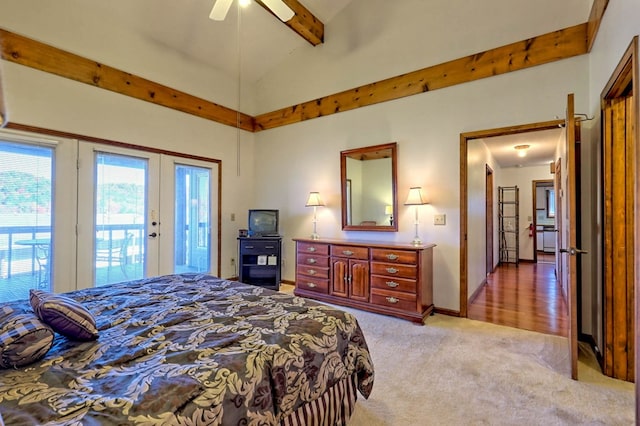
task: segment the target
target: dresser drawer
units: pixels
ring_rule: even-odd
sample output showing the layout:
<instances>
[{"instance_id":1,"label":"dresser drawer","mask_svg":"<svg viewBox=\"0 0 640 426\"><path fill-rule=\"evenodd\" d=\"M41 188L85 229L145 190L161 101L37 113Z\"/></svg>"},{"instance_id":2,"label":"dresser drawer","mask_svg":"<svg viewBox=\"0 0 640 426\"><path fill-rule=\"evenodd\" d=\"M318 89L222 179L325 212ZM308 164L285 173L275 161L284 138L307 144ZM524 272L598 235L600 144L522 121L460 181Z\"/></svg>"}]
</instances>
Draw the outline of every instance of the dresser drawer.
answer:
<instances>
[{"instance_id":1,"label":"dresser drawer","mask_svg":"<svg viewBox=\"0 0 640 426\"><path fill-rule=\"evenodd\" d=\"M296 281L296 288L304 290L311 291L319 293L328 294L329 287L329 283L328 279L322 279L310 277L302 275L298 275Z\"/></svg>"},{"instance_id":2,"label":"dresser drawer","mask_svg":"<svg viewBox=\"0 0 640 426\"><path fill-rule=\"evenodd\" d=\"M409 293L416 294L416 280L394 277L371 275L371 284L372 288L376 288L395 291L405 292Z\"/></svg>"},{"instance_id":3,"label":"dresser drawer","mask_svg":"<svg viewBox=\"0 0 640 426\"><path fill-rule=\"evenodd\" d=\"M369 249L365 247L346 246L340 245L331 245L331 256L349 258L365 260L368 260L369 256Z\"/></svg>"},{"instance_id":4,"label":"dresser drawer","mask_svg":"<svg viewBox=\"0 0 640 426\"><path fill-rule=\"evenodd\" d=\"M406 293L382 290L383 289L371 289L371 302L377 305L379 305L407 311L415 311L416 307L416 296L411 294Z\"/></svg>"},{"instance_id":5,"label":"dresser drawer","mask_svg":"<svg viewBox=\"0 0 640 426\"><path fill-rule=\"evenodd\" d=\"M296 270L297 274L315 278L324 278L329 279L329 267L321 267L308 265L298 264Z\"/></svg>"},{"instance_id":6,"label":"dresser drawer","mask_svg":"<svg viewBox=\"0 0 640 426\"><path fill-rule=\"evenodd\" d=\"M324 267L329 267L329 256L324 256L308 254L298 253L297 258L297 265L304 265Z\"/></svg>"},{"instance_id":7,"label":"dresser drawer","mask_svg":"<svg viewBox=\"0 0 640 426\"><path fill-rule=\"evenodd\" d=\"M252 241L248 240L243 240L240 242L241 246L241 253L246 254L278 254L278 242L256 240Z\"/></svg>"},{"instance_id":8,"label":"dresser drawer","mask_svg":"<svg viewBox=\"0 0 640 426\"><path fill-rule=\"evenodd\" d=\"M302 242L297 242L297 250L298 254L303 253L328 256L329 252L329 244L314 243Z\"/></svg>"},{"instance_id":9,"label":"dresser drawer","mask_svg":"<svg viewBox=\"0 0 640 426\"><path fill-rule=\"evenodd\" d=\"M413 265L408 265L388 263L376 262L371 262L371 273L376 275L380 275L390 277L397 277L413 279L417 279L417 267Z\"/></svg>"},{"instance_id":10,"label":"dresser drawer","mask_svg":"<svg viewBox=\"0 0 640 426\"><path fill-rule=\"evenodd\" d=\"M415 251L387 249L373 248L371 251L371 260L376 261L383 262L398 263L409 264L413 265L417 264L417 254Z\"/></svg>"}]
</instances>

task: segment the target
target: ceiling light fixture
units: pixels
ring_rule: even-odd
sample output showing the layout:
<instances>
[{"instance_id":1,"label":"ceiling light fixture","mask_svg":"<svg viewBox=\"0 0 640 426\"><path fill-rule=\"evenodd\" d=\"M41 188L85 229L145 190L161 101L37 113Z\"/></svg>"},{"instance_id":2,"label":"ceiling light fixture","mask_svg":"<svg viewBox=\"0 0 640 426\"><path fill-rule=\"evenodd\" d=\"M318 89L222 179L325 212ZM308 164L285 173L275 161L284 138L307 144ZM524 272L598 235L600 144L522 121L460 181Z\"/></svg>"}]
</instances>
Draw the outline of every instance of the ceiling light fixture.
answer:
<instances>
[{"instance_id":1,"label":"ceiling light fixture","mask_svg":"<svg viewBox=\"0 0 640 426\"><path fill-rule=\"evenodd\" d=\"M518 157L524 157L527 155L527 151L530 147L530 145L518 145L513 148L516 149Z\"/></svg>"}]
</instances>

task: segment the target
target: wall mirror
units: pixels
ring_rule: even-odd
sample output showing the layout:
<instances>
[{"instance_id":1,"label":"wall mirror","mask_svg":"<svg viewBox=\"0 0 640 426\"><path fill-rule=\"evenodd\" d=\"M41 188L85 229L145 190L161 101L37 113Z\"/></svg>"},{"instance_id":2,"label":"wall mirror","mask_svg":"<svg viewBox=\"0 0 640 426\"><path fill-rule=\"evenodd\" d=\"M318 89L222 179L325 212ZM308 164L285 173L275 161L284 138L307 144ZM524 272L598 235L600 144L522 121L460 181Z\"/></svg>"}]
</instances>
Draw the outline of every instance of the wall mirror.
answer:
<instances>
[{"instance_id":1,"label":"wall mirror","mask_svg":"<svg viewBox=\"0 0 640 426\"><path fill-rule=\"evenodd\" d=\"M342 230L365 231L388 231L397 232L397 143L386 144L341 151L342 226Z\"/></svg>"}]
</instances>

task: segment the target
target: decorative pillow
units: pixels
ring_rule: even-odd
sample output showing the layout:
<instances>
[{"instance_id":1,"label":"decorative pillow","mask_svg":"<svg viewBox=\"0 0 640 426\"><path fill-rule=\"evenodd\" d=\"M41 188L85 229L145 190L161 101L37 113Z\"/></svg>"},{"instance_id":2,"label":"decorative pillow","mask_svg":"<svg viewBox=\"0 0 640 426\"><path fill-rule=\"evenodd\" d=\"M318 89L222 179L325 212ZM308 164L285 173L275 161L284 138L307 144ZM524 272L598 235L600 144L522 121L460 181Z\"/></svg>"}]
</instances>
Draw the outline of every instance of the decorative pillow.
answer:
<instances>
[{"instance_id":1,"label":"decorative pillow","mask_svg":"<svg viewBox=\"0 0 640 426\"><path fill-rule=\"evenodd\" d=\"M30 303L37 316L44 322L50 326L57 332L70 338L78 340L91 340L98 338L98 333L95 320L92 314L80 303L66 296L54 294L40 290L31 289L30 292Z\"/></svg>"},{"instance_id":2,"label":"decorative pillow","mask_svg":"<svg viewBox=\"0 0 640 426\"><path fill-rule=\"evenodd\" d=\"M22 311L17 311L7 305L0 308L0 367L5 368L16 368L21 367L36 361L44 357L53 344L54 338L54 333L52 329L37 318L33 313Z\"/></svg>"}]
</instances>

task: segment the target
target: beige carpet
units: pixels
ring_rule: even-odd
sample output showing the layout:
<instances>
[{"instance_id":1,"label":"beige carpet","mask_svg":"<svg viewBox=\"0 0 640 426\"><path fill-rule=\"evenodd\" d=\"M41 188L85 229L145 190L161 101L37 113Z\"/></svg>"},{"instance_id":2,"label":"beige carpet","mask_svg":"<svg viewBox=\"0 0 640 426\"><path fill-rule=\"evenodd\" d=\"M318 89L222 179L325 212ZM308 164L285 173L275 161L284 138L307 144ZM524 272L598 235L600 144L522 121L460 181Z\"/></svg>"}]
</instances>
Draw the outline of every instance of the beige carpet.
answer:
<instances>
[{"instance_id":1,"label":"beige carpet","mask_svg":"<svg viewBox=\"0 0 640 426\"><path fill-rule=\"evenodd\" d=\"M566 342L563 338L470 320L438 315L429 317L424 326L385 316L349 309L345 309L355 314L365 334L372 356L376 373L372 396L367 401L360 395L350 426L409 425L633 425L635 411L634 384L606 378L594 366L595 360L582 357L579 368L579 382L569 379Z\"/></svg>"}]
</instances>

